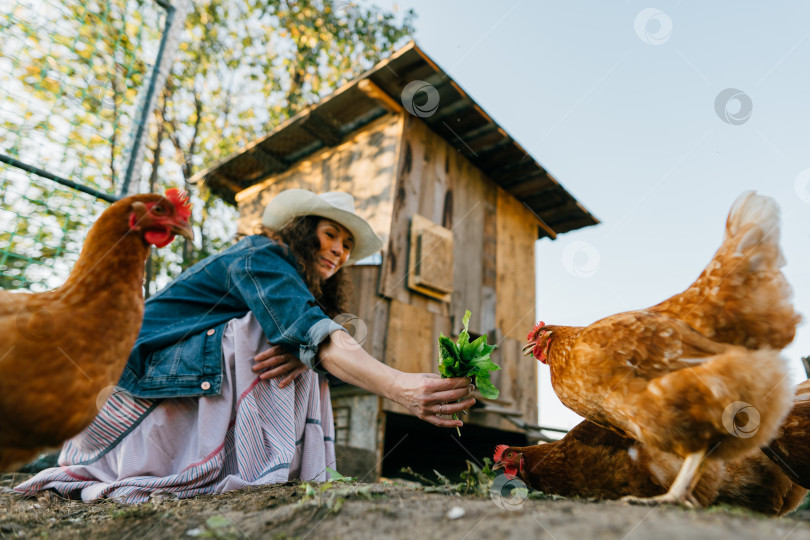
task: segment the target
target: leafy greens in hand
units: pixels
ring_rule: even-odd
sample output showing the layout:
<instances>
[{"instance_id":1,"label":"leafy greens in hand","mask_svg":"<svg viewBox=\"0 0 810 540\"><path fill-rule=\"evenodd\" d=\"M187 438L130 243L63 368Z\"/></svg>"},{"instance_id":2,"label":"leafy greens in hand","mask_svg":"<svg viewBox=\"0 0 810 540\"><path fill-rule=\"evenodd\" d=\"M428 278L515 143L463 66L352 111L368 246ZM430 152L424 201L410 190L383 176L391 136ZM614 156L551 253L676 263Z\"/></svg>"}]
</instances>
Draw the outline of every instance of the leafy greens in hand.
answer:
<instances>
[{"instance_id":1,"label":"leafy greens in hand","mask_svg":"<svg viewBox=\"0 0 810 540\"><path fill-rule=\"evenodd\" d=\"M439 371L443 378L462 377L471 377L483 397L493 399L498 397L500 391L491 383L490 373L501 368L491 360L490 355L497 345L487 345L487 336L483 335L471 342L468 329L471 312L467 310L462 321L464 328L460 334L456 344L452 339L440 333L439 342ZM457 420L457 413L452 417Z\"/></svg>"}]
</instances>

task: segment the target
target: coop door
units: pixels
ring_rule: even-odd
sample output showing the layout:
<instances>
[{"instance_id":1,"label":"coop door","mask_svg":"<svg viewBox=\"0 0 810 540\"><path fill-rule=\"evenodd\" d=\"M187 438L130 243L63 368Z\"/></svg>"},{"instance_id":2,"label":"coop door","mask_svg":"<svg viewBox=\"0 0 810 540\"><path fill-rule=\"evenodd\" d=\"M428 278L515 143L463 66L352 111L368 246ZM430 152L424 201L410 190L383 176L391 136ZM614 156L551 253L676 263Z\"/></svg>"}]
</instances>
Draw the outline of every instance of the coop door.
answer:
<instances>
[{"instance_id":1,"label":"coop door","mask_svg":"<svg viewBox=\"0 0 810 540\"><path fill-rule=\"evenodd\" d=\"M446 302L450 301L453 285L453 238L452 231L436 224L421 215L414 215L411 222L408 284L409 288L426 295Z\"/></svg>"}]
</instances>

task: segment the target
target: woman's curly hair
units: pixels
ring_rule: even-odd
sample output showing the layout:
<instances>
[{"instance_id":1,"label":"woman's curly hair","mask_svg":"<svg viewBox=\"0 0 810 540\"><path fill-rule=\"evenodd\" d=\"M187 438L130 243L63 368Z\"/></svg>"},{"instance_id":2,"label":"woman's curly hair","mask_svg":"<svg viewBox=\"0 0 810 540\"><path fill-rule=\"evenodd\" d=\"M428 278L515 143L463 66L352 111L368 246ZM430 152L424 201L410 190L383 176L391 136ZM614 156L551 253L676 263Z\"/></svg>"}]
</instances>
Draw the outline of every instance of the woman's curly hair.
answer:
<instances>
[{"instance_id":1,"label":"woman's curly hair","mask_svg":"<svg viewBox=\"0 0 810 540\"><path fill-rule=\"evenodd\" d=\"M333 318L342 313L346 312L346 302L350 292L350 282L342 268L329 278L325 280L316 272L316 255L320 248L320 242L316 233L317 224L324 218L319 216L309 215L295 218L291 220L279 231L262 226L259 233L286 246L297 257L304 280L308 288L326 315Z\"/></svg>"}]
</instances>

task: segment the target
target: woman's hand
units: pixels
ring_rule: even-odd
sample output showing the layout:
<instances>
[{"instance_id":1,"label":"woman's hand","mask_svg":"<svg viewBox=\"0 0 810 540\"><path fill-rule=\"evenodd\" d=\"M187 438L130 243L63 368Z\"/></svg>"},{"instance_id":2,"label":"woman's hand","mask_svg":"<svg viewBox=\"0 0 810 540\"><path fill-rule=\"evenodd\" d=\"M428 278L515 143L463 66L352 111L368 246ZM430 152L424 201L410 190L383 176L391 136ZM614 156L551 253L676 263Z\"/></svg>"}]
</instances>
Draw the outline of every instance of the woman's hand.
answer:
<instances>
[{"instance_id":1,"label":"woman's hand","mask_svg":"<svg viewBox=\"0 0 810 540\"><path fill-rule=\"evenodd\" d=\"M469 378L465 377L442 379L439 375L430 373L400 373L395 379L388 393L388 397L406 408L413 414L419 418L440 427L460 427L464 424L459 420L455 420L443 417L469 409L475 402L471 395L474 388Z\"/></svg>"},{"instance_id":2,"label":"woman's hand","mask_svg":"<svg viewBox=\"0 0 810 540\"><path fill-rule=\"evenodd\" d=\"M308 368L293 354L285 351L281 346L276 345L272 345L269 349L261 352L254 357L254 364L252 368L253 372L261 372L258 378L265 380L281 376L285 376L279 384L279 388L283 388L295 380L301 374L305 372Z\"/></svg>"},{"instance_id":3,"label":"woman's hand","mask_svg":"<svg viewBox=\"0 0 810 540\"><path fill-rule=\"evenodd\" d=\"M330 335L330 339L321 344L318 355L321 366L344 382L357 386L389 399L403 406L411 413L421 419L440 427L461 427L463 422L443 417L470 408L476 401L470 397L473 389L470 379L466 377L443 379L437 374L427 373L405 373L377 361L362 349L351 336L340 330Z\"/></svg>"}]
</instances>

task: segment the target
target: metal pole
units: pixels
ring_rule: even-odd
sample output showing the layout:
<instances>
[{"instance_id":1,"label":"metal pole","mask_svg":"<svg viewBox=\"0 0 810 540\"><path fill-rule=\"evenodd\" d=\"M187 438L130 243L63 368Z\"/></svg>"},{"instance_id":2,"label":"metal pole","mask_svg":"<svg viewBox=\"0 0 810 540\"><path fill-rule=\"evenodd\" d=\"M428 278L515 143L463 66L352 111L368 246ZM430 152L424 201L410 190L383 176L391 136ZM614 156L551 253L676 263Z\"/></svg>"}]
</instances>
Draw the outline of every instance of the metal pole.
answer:
<instances>
[{"instance_id":1,"label":"metal pole","mask_svg":"<svg viewBox=\"0 0 810 540\"><path fill-rule=\"evenodd\" d=\"M141 120L138 125L132 141L130 155L120 191L120 197L127 196L138 189L137 181L133 187L133 181L143 160L143 152L145 144L145 135L149 117L153 109L156 98L156 94L165 81L170 66L172 54L177 45L179 29L175 27L175 23L182 23L188 7L188 0L176 0L173 4L166 0L155 0L158 5L166 10L167 16L158 51L141 111Z\"/></svg>"},{"instance_id":2,"label":"metal pole","mask_svg":"<svg viewBox=\"0 0 810 540\"><path fill-rule=\"evenodd\" d=\"M25 163L4 154L0 154L0 161L7 164L25 171L56 182L60 184L80 191L111 203L116 202L119 198L113 195L103 192L94 189L77 183L55 175L37 167Z\"/></svg>"}]
</instances>

